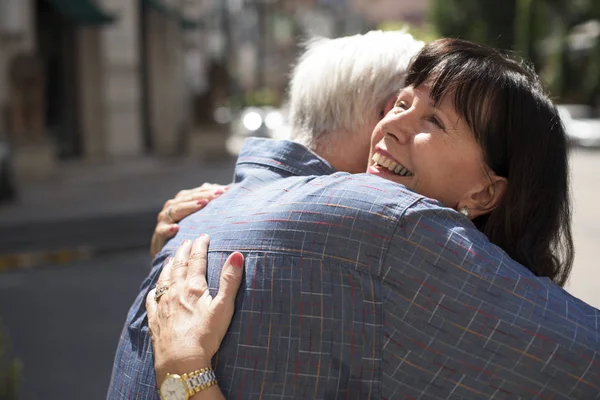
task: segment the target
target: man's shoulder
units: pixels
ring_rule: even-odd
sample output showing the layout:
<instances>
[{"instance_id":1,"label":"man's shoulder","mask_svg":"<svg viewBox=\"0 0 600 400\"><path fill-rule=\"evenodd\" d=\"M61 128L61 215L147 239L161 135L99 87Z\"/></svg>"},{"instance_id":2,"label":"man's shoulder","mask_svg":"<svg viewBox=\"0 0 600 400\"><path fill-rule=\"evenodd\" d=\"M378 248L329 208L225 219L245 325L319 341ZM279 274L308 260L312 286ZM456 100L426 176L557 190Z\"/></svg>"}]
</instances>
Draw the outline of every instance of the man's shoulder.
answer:
<instances>
[{"instance_id":1,"label":"man's shoulder","mask_svg":"<svg viewBox=\"0 0 600 400\"><path fill-rule=\"evenodd\" d=\"M353 212L372 215L373 217L390 218L397 222L407 209L421 201L435 208L437 203L426 200L423 196L409 190L405 186L367 174L352 174L341 172L327 175L293 176L250 185L241 185L240 191L232 191L232 195L227 203L226 207L243 207L249 203L256 205L260 203L266 205L294 206L302 204L306 207L332 209L337 208L345 214Z\"/></svg>"},{"instance_id":2,"label":"man's shoulder","mask_svg":"<svg viewBox=\"0 0 600 400\"><path fill-rule=\"evenodd\" d=\"M258 138L247 138L238 157L236 165L236 174L235 178L236 182L240 181L248 177L256 175L259 170L265 171L266 170L271 171L272 175L280 177L310 175L327 175L336 172L329 162L301 144L287 140L281 140Z\"/></svg>"},{"instance_id":3,"label":"man's shoulder","mask_svg":"<svg viewBox=\"0 0 600 400\"><path fill-rule=\"evenodd\" d=\"M328 176L298 176L278 179L264 183L243 182L235 185L225 194L212 202L201 211L181 221L179 234L166 246L171 250L182 240L192 238L201 233L211 234L211 249L217 252L252 248L257 252L284 253L290 256L300 254L370 271L377 275L380 257L385 253L406 209L423 198L404 187L372 176L336 173Z\"/></svg>"}]
</instances>

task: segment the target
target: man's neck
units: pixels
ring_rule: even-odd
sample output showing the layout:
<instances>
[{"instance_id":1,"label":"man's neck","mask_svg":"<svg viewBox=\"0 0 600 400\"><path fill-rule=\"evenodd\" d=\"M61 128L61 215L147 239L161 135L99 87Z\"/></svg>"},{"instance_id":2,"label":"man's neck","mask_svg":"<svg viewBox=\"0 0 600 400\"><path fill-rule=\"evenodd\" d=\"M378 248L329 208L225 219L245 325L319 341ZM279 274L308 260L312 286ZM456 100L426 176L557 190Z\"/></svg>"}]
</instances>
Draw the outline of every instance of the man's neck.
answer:
<instances>
[{"instance_id":1,"label":"man's neck","mask_svg":"<svg viewBox=\"0 0 600 400\"><path fill-rule=\"evenodd\" d=\"M365 173L367 166L368 150L365 152L350 148L352 145L337 143L333 141L329 141L326 145L319 146L318 142L311 150L326 160L338 171L353 173ZM344 151L344 149L348 149L348 151ZM365 160L362 162L359 160Z\"/></svg>"},{"instance_id":2,"label":"man's neck","mask_svg":"<svg viewBox=\"0 0 600 400\"><path fill-rule=\"evenodd\" d=\"M369 151L368 143L361 144L356 142L355 137L355 133L342 131L322 132L316 140L312 140L313 135L301 134L292 134L293 141L306 147L330 163L337 171L353 173L363 173L366 171Z\"/></svg>"}]
</instances>

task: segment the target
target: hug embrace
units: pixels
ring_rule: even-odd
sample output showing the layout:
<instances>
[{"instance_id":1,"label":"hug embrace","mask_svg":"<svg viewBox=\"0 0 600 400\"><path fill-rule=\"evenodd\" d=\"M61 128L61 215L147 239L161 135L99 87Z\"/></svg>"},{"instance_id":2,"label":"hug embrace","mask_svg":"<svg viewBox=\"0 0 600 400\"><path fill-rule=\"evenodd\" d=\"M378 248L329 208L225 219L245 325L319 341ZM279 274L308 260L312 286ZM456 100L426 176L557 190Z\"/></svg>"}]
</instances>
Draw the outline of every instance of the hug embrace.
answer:
<instances>
[{"instance_id":1,"label":"hug embrace","mask_svg":"<svg viewBox=\"0 0 600 400\"><path fill-rule=\"evenodd\" d=\"M403 32L370 32L362 36L311 40L294 70L290 86L292 140L247 139L237 161L234 182L225 189L211 184L181 193L164 207L151 245L157 257L128 314L116 354L108 397L112 399L281 399L600 399L600 312L563 291L573 263L567 144L563 125L555 106L544 92L537 76L527 65L492 48L457 39L440 39L424 45Z\"/></svg>"}]
</instances>

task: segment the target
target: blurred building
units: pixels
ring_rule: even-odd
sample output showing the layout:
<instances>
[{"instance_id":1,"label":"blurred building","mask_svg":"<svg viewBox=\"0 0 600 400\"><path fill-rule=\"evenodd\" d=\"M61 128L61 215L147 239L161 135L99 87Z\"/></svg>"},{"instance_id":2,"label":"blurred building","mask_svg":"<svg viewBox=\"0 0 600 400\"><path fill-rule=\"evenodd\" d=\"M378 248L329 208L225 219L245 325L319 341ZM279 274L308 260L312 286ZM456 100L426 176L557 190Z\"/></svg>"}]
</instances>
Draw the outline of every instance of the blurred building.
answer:
<instances>
[{"instance_id":1,"label":"blurred building","mask_svg":"<svg viewBox=\"0 0 600 400\"><path fill-rule=\"evenodd\" d=\"M223 144L226 133L214 120L215 109L222 105L230 105L233 98L248 100L247 94L267 90L274 105L284 102L291 69L298 55L301 41L314 35L332 37L364 32L385 21L405 21L417 24L426 18L427 1L417 0L0 0L0 138L8 138L13 145L15 168L24 176L43 177L52 175L62 160L109 161L149 154L161 156L180 154L183 149L193 155L216 152Z\"/></svg>"},{"instance_id":2,"label":"blurred building","mask_svg":"<svg viewBox=\"0 0 600 400\"><path fill-rule=\"evenodd\" d=\"M6 138L13 144L15 168L27 176L49 176L61 160L73 158L88 160L110 160L146 154L171 155L181 146L182 133L187 117L184 112L186 97L182 95L185 85L185 35L199 27L198 20L188 16L188 12L201 12L203 1L166 0L1 0L0 5L0 136ZM195 3L200 9L187 9L188 3Z\"/></svg>"}]
</instances>

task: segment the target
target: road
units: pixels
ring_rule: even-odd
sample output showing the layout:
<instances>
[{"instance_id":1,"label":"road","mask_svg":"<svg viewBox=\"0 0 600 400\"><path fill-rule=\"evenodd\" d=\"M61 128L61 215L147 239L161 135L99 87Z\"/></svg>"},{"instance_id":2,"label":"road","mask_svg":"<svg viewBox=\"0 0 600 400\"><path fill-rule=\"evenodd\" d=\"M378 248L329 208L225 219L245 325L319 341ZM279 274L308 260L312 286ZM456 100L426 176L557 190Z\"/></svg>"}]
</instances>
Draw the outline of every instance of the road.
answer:
<instances>
[{"instance_id":1,"label":"road","mask_svg":"<svg viewBox=\"0 0 600 400\"><path fill-rule=\"evenodd\" d=\"M578 150L572 153L571 160L573 201L574 203L573 228L575 247L575 264L570 281L566 287L569 292L600 309L600 266L598 249L600 245L600 151Z\"/></svg>"},{"instance_id":2,"label":"road","mask_svg":"<svg viewBox=\"0 0 600 400\"><path fill-rule=\"evenodd\" d=\"M21 399L29 400L38 399L105 399L115 350L127 311L137 292L138 287L149 270L150 258L146 251L139 250L66 266L49 266L35 270L4 273L0 276L0 315L11 336L12 348L24 364Z\"/></svg>"},{"instance_id":3,"label":"road","mask_svg":"<svg viewBox=\"0 0 600 400\"><path fill-rule=\"evenodd\" d=\"M138 250L65 266L49 266L35 270L0 274L0 314L12 335L13 349L24 362L24 377L22 399L101 399L105 398L115 348L126 312L134 297L139 285L148 272L149 258L145 250ZM596 250L600 242L600 208L597 203L600 192L600 152L574 151L572 156L574 204L574 235L576 250L576 263L568 290L581 299L600 308L600 270Z\"/></svg>"}]
</instances>

